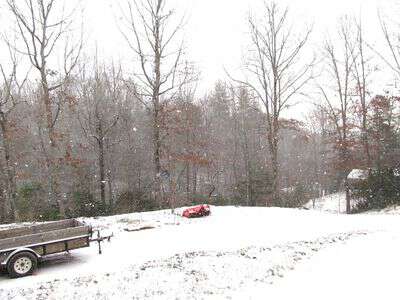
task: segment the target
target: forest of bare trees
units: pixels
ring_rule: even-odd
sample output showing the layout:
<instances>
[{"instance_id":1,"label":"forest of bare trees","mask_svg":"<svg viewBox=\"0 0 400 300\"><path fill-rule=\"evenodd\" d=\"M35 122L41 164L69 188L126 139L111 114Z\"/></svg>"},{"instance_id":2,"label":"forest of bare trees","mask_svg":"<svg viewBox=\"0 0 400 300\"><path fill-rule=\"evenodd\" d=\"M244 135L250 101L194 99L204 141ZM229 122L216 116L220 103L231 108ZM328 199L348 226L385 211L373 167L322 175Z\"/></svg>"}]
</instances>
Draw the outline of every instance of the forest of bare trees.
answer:
<instances>
[{"instance_id":1,"label":"forest of bare trees","mask_svg":"<svg viewBox=\"0 0 400 300\"><path fill-rule=\"evenodd\" d=\"M89 53L85 47L83 30L78 16L79 8L66 6L67 0L8 0L0 9L13 20L13 30L3 29L1 48L6 49L0 63L0 222L53 219L80 216L91 216L178 207L198 203L222 205L300 207L312 198L338 191L352 193L348 175L353 169L367 170L369 174L368 186L360 188L362 196L381 195L370 202L385 205L399 198L399 185L395 182L400 176L400 96L397 87L400 71L400 49L398 25L387 21L381 14L377 18L383 43L378 48L357 16L345 16L338 20L335 32L316 44L311 42L314 27L297 23L289 7L266 1L262 10L250 13L247 21L249 44L243 63L243 74L234 74L227 70L227 75L204 92L198 90L201 72L186 51L184 31L189 17L173 8L169 0L125 0L120 7L124 17L117 20L120 34L129 50L129 65L103 60L95 53ZM313 105L302 119L290 117L292 109L309 103ZM378 91L373 80L383 69L389 79ZM352 212L348 201L347 212Z\"/></svg>"}]
</instances>

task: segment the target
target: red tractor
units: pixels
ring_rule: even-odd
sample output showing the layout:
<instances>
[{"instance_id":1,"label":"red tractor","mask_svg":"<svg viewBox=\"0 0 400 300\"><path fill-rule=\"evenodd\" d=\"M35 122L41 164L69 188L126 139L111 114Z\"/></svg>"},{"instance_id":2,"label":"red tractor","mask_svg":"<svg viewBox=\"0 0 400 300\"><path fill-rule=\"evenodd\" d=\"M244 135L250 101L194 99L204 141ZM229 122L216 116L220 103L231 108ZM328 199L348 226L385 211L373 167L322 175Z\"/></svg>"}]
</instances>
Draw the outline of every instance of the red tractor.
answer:
<instances>
[{"instance_id":1,"label":"red tractor","mask_svg":"<svg viewBox=\"0 0 400 300\"><path fill-rule=\"evenodd\" d=\"M190 218L198 218L206 216L209 216L211 213L210 206L208 205L197 205L199 206L192 207L184 210L182 214L183 217Z\"/></svg>"}]
</instances>

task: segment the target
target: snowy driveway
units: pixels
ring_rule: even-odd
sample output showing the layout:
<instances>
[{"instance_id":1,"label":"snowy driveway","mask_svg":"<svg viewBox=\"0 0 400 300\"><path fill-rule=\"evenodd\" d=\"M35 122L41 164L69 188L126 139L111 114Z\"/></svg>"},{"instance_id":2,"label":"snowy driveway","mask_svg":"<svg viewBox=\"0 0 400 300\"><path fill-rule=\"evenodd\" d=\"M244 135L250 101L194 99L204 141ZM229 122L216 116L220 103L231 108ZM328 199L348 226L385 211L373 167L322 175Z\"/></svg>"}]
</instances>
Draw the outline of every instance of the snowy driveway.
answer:
<instances>
[{"instance_id":1,"label":"snowy driveway","mask_svg":"<svg viewBox=\"0 0 400 300\"><path fill-rule=\"evenodd\" d=\"M195 220L183 220L166 211L87 220L96 226L107 228L117 234L111 244L105 244L104 255L96 256L96 247L80 250L46 264L33 277L11 280L4 276L0 277L0 299L133 299L152 298L161 299L219 299L223 298L242 299L264 299L268 295L273 299L310 299L321 299L322 295L340 299L339 295L359 295L359 284L368 284L366 296L371 296L383 286L390 300L390 295L396 296L394 284L390 290L383 282L390 286L393 274L398 265L388 265L388 261L395 261L399 252L400 226L399 216L375 215L345 216L298 210L266 208L254 208L214 207L212 217ZM133 222L151 222L159 226L155 229L132 233L123 232L123 228Z\"/></svg>"}]
</instances>

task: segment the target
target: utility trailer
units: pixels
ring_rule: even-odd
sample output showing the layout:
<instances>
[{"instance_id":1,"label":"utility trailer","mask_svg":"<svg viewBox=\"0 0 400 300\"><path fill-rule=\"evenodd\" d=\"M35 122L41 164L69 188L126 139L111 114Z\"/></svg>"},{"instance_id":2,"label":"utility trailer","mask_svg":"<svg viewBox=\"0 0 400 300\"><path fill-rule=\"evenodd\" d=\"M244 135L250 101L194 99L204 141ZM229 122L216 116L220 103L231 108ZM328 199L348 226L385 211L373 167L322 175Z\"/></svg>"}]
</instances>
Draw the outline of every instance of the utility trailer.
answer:
<instances>
[{"instance_id":1,"label":"utility trailer","mask_svg":"<svg viewBox=\"0 0 400 300\"><path fill-rule=\"evenodd\" d=\"M100 232L97 230L97 237L93 239L93 231L92 227L85 224L74 219L72 219L27 226L10 229L0 230L0 266L5 269L12 278L24 277L32 274L35 270L42 259L48 255L65 252L81 248L89 247L91 242L98 242L99 248L99 252L101 255L101 242L105 240L110 240L111 236L104 237L100 237Z\"/></svg>"}]
</instances>

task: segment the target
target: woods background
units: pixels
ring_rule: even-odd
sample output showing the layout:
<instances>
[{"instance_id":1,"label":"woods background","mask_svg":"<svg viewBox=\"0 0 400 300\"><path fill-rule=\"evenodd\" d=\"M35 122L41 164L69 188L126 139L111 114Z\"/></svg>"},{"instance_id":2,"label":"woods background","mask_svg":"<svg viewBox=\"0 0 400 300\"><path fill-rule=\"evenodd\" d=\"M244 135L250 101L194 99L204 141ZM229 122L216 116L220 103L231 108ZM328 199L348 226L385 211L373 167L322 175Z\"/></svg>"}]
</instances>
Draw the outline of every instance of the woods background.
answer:
<instances>
[{"instance_id":1,"label":"woods background","mask_svg":"<svg viewBox=\"0 0 400 300\"><path fill-rule=\"evenodd\" d=\"M204 92L197 91L202 72L185 52L184 28L188 17L171 7L168 0L122 0L123 19L118 20L120 32L130 50L132 64L128 66L100 59L96 53L88 53L78 14L80 5L68 7L65 0L7 0L0 10L14 20L9 29L4 27L1 44L7 55L1 58L0 109L0 222L48 220L68 217L123 213L181 206L206 202L217 205L234 205L300 207L311 198L338 191L350 191L347 175L354 169L368 170L369 175L358 196L369 201L361 207L370 208L394 204L399 200L400 108L397 80L400 73L400 39L398 24L381 15L377 18L383 43L376 45L364 28L359 16L344 16L338 21L337 30L317 45L310 42L314 27L296 23L289 8L270 2L265 2L262 10L248 13L249 46L243 60L242 73L238 75L226 70L226 77ZM312 107L304 117L296 119L289 117L296 107L311 103ZM378 77L386 79L384 84L374 81Z\"/></svg>"}]
</instances>

